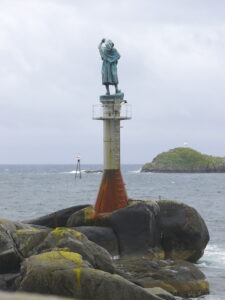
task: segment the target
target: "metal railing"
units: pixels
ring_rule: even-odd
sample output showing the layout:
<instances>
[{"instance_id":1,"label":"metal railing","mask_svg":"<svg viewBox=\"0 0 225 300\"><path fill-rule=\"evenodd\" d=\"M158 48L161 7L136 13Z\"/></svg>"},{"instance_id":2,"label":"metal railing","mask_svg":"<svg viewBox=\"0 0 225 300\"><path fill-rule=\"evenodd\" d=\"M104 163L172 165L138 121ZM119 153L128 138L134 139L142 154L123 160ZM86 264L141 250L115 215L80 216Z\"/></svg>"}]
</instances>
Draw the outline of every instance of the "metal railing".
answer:
<instances>
[{"instance_id":1,"label":"metal railing","mask_svg":"<svg viewBox=\"0 0 225 300\"><path fill-rule=\"evenodd\" d=\"M97 120L117 119L120 120L127 120L132 118L132 108L130 104L125 103L121 103L118 109L118 106L114 104L110 104L113 106L109 106L109 103L106 107L104 104L100 105L93 105L92 110L92 119Z\"/></svg>"}]
</instances>

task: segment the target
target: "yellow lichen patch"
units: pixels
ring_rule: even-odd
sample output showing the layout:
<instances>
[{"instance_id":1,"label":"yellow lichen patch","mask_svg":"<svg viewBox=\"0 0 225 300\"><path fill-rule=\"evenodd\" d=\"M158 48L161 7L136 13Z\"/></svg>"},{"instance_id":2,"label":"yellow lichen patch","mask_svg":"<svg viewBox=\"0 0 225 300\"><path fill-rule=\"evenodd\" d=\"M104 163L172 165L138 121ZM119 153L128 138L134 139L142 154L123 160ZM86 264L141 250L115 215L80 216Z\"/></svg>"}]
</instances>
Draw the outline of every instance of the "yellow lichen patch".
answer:
<instances>
[{"instance_id":1,"label":"yellow lichen patch","mask_svg":"<svg viewBox=\"0 0 225 300\"><path fill-rule=\"evenodd\" d=\"M40 232L40 230L39 229L31 228L27 228L25 229L21 229L16 231L16 235L19 235L25 233Z\"/></svg>"},{"instance_id":2,"label":"yellow lichen patch","mask_svg":"<svg viewBox=\"0 0 225 300\"><path fill-rule=\"evenodd\" d=\"M179 282L171 283L173 286L177 291L178 292L174 295L185 297L197 297L205 294L209 294L209 285L207 280L197 280L199 281L187 282Z\"/></svg>"},{"instance_id":3,"label":"yellow lichen patch","mask_svg":"<svg viewBox=\"0 0 225 300\"><path fill-rule=\"evenodd\" d=\"M75 276L75 280L77 288L80 289L81 287L81 268L76 268L75 270L74 268Z\"/></svg>"},{"instance_id":4,"label":"yellow lichen patch","mask_svg":"<svg viewBox=\"0 0 225 300\"><path fill-rule=\"evenodd\" d=\"M92 269L93 274L94 273L98 272L96 273L104 275L109 274L109 273L99 269Z\"/></svg>"},{"instance_id":5,"label":"yellow lichen patch","mask_svg":"<svg viewBox=\"0 0 225 300\"><path fill-rule=\"evenodd\" d=\"M84 211L84 217L85 221L92 219L95 217L95 212L93 208L93 207L90 206L90 207L85 208Z\"/></svg>"},{"instance_id":6,"label":"yellow lichen patch","mask_svg":"<svg viewBox=\"0 0 225 300\"><path fill-rule=\"evenodd\" d=\"M114 278L119 278L117 279L121 278L121 276L117 274L112 274L111 276Z\"/></svg>"},{"instance_id":7,"label":"yellow lichen patch","mask_svg":"<svg viewBox=\"0 0 225 300\"><path fill-rule=\"evenodd\" d=\"M83 262L82 257L80 254L72 252L62 251L53 251L49 252L46 252L38 255L36 256L40 259L64 259L69 260L74 262L80 266Z\"/></svg>"},{"instance_id":8,"label":"yellow lichen patch","mask_svg":"<svg viewBox=\"0 0 225 300\"><path fill-rule=\"evenodd\" d=\"M179 201L175 200L157 200L161 202L161 203L165 203L170 205L177 204L179 205L183 205L183 203Z\"/></svg>"},{"instance_id":9,"label":"yellow lichen patch","mask_svg":"<svg viewBox=\"0 0 225 300\"><path fill-rule=\"evenodd\" d=\"M65 233L70 233L75 237L80 240L82 240L82 235L81 233L69 228L65 227L58 227L51 231L51 234L56 235L54 236L58 239L64 238L63 237Z\"/></svg>"},{"instance_id":10,"label":"yellow lichen patch","mask_svg":"<svg viewBox=\"0 0 225 300\"><path fill-rule=\"evenodd\" d=\"M83 263L83 260L81 255L77 253L72 252L60 251L58 252L66 259L74 262L80 265Z\"/></svg>"},{"instance_id":11,"label":"yellow lichen patch","mask_svg":"<svg viewBox=\"0 0 225 300\"><path fill-rule=\"evenodd\" d=\"M146 258L149 259L153 260L154 259L159 260L157 259L161 260L165 259L165 252L161 249L157 247L156 248L152 248L150 252L150 249L148 255L146 255Z\"/></svg>"},{"instance_id":12,"label":"yellow lichen patch","mask_svg":"<svg viewBox=\"0 0 225 300\"><path fill-rule=\"evenodd\" d=\"M51 235L52 234L59 238L62 238L66 232L71 232L71 229L64 227L59 227L55 228L55 229L51 231Z\"/></svg>"},{"instance_id":13,"label":"yellow lichen patch","mask_svg":"<svg viewBox=\"0 0 225 300\"><path fill-rule=\"evenodd\" d=\"M57 251L61 251L70 252L69 248L65 247L66 248L57 248Z\"/></svg>"},{"instance_id":14,"label":"yellow lichen patch","mask_svg":"<svg viewBox=\"0 0 225 300\"><path fill-rule=\"evenodd\" d=\"M153 282L151 277L150 279L147 277L142 280L140 280L141 284L146 288L150 288L159 287L169 292L174 295L178 294L177 293L177 291L175 287L168 283L164 282L160 280L154 280Z\"/></svg>"},{"instance_id":15,"label":"yellow lichen patch","mask_svg":"<svg viewBox=\"0 0 225 300\"><path fill-rule=\"evenodd\" d=\"M209 285L207 281L208 280L202 280L190 282L186 281L187 282L180 282L173 280L167 283L160 280L158 280L152 281L152 279L148 280L148 278L146 278L140 281L142 285L146 288L160 287L174 295L182 297L193 297L195 298L202 295L210 293L209 292Z\"/></svg>"},{"instance_id":16,"label":"yellow lichen patch","mask_svg":"<svg viewBox=\"0 0 225 300\"><path fill-rule=\"evenodd\" d=\"M79 232L74 230L74 235L77 239L82 240L82 234Z\"/></svg>"}]
</instances>

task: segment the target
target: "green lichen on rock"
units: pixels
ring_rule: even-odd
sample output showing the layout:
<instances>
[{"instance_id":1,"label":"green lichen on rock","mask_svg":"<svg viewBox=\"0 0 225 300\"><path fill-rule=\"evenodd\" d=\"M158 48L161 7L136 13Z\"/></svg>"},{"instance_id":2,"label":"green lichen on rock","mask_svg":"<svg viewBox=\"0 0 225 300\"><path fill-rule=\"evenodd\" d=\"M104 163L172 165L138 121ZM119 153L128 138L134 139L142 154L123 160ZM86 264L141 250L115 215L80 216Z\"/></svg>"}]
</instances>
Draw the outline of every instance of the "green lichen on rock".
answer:
<instances>
[{"instance_id":1,"label":"green lichen on rock","mask_svg":"<svg viewBox=\"0 0 225 300\"><path fill-rule=\"evenodd\" d=\"M49 232L49 230L44 230L33 228L27 228L23 229L20 229L15 231L13 235L18 248L23 257L28 257L36 252L36 247L45 239Z\"/></svg>"},{"instance_id":2,"label":"green lichen on rock","mask_svg":"<svg viewBox=\"0 0 225 300\"><path fill-rule=\"evenodd\" d=\"M18 230L14 233L16 233L16 235L20 235L24 233L41 232L40 231L39 229L31 228L25 228L27 229L22 229Z\"/></svg>"},{"instance_id":3,"label":"green lichen on rock","mask_svg":"<svg viewBox=\"0 0 225 300\"><path fill-rule=\"evenodd\" d=\"M71 234L76 238L81 241L83 236L80 232L74 230L66 227L59 227L55 228L55 229L51 231L51 235L52 234L58 239L59 239L63 238L66 233L70 233Z\"/></svg>"},{"instance_id":4,"label":"green lichen on rock","mask_svg":"<svg viewBox=\"0 0 225 300\"><path fill-rule=\"evenodd\" d=\"M87 207L82 209L72 214L68 219L66 226L68 227L87 226L96 226L100 225L100 221L98 217L97 218L96 213L92 205Z\"/></svg>"},{"instance_id":5,"label":"green lichen on rock","mask_svg":"<svg viewBox=\"0 0 225 300\"><path fill-rule=\"evenodd\" d=\"M81 266L83 262L83 260L81 255L77 253L66 251L50 251L52 252L48 252L40 254L37 257L42 260L49 260L65 259L74 262L76 265Z\"/></svg>"},{"instance_id":6,"label":"green lichen on rock","mask_svg":"<svg viewBox=\"0 0 225 300\"><path fill-rule=\"evenodd\" d=\"M225 157L219 157L203 154L195 150L190 148L179 147L170 150L167 152L163 152L155 157L152 162L144 164L141 171L144 172L172 172L177 173L181 172L188 173L214 173L212 172L219 173L225 173Z\"/></svg>"}]
</instances>

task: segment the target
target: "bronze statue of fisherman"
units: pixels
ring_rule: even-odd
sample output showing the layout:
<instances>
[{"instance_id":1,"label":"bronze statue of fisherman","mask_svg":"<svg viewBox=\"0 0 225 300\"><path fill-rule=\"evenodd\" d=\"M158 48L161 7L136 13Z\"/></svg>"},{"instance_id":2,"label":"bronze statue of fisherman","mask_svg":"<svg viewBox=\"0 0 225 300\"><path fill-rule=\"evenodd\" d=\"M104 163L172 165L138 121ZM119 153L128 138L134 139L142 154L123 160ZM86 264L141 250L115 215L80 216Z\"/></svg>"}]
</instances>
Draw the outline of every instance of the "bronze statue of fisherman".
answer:
<instances>
[{"instance_id":1,"label":"bronze statue of fisherman","mask_svg":"<svg viewBox=\"0 0 225 300\"><path fill-rule=\"evenodd\" d=\"M118 59L120 58L120 54L118 52L114 47L114 43L110 40L102 39L98 47L101 57L103 61L102 68L102 84L105 85L106 89L106 95L110 95L110 92L109 85L114 85L115 87L115 94L120 93L120 91L118 88L118 82L117 67Z\"/></svg>"}]
</instances>

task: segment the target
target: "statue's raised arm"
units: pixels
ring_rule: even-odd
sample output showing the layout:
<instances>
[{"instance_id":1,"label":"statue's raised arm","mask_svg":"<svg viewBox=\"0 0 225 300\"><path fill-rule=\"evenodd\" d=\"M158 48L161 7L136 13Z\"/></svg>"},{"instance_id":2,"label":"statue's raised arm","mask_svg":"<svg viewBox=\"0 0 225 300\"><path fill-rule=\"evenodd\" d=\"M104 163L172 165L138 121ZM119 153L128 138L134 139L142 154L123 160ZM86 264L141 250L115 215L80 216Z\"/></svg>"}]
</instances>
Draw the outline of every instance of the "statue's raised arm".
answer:
<instances>
[{"instance_id":1,"label":"statue's raised arm","mask_svg":"<svg viewBox=\"0 0 225 300\"><path fill-rule=\"evenodd\" d=\"M114 43L110 40L102 39L98 47L101 57L103 61L102 68L102 84L105 85L106 89L106 95L110 95L109 85L114 85L115 87L115 92L120 94L120 90L118 88L117 64L120 57L120 55L116 49L114 47Z\"/></svg>"},{"instance_id":2,"label":"statue's raised arm","mask_svg":"<svg viewBox=\"0 0 225 300\"><path fill-rule=\"evenodd\" d=\"M102 47L103 49L103 44L105 43L105 39L103 38L100 43L98 47L102 60L104 56L104 53Z\"/></svg>"}]
</instances>

